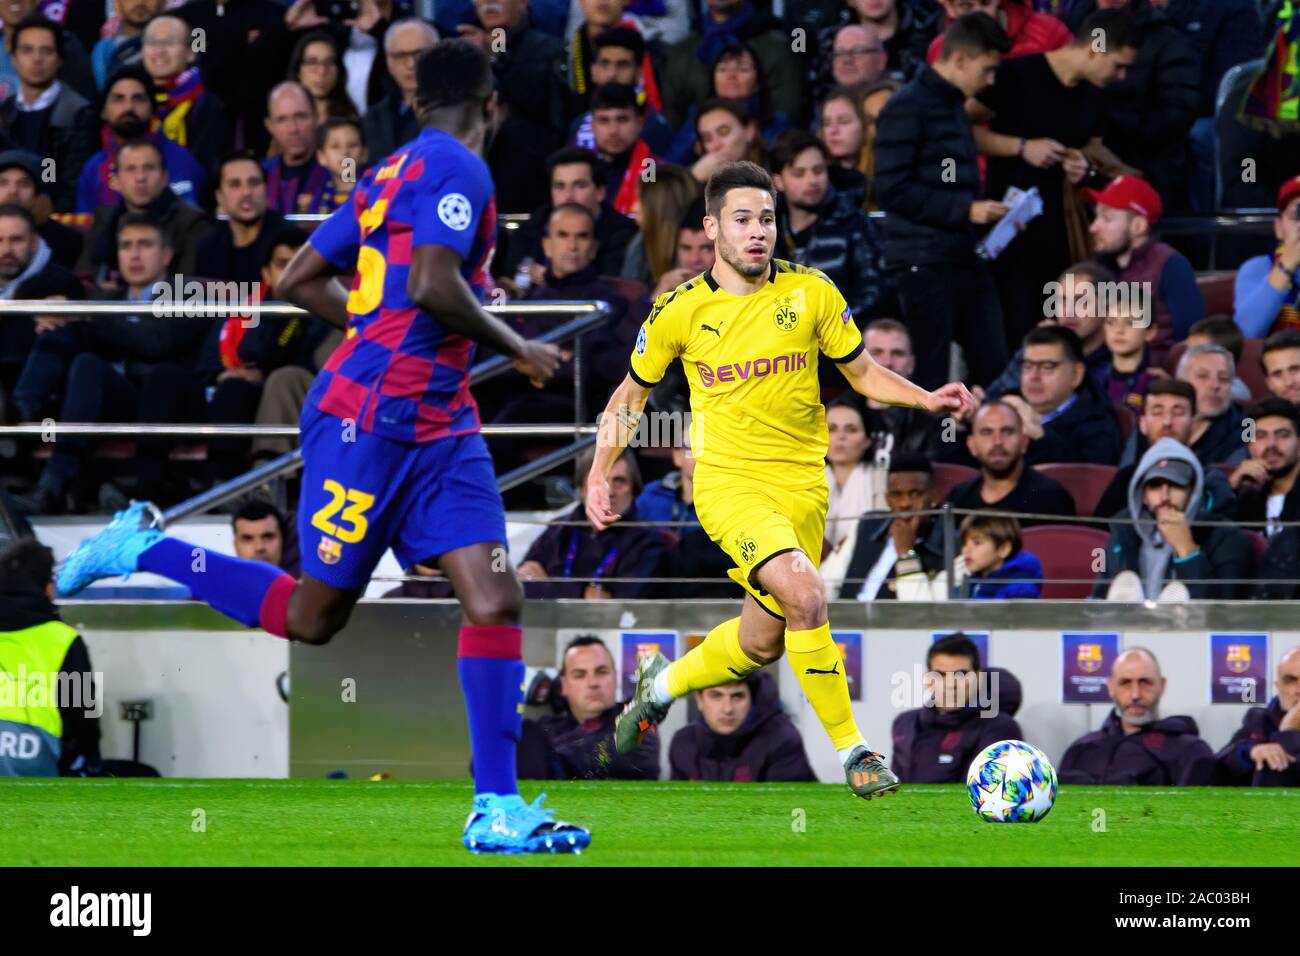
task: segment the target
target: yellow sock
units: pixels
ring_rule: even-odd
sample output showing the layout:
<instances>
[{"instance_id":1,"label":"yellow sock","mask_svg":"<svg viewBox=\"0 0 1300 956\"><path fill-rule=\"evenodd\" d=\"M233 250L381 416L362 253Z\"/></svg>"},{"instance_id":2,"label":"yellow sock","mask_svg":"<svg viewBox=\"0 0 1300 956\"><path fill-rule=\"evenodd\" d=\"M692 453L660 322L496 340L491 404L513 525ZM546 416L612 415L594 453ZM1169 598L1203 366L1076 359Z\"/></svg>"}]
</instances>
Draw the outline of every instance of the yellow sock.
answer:
<instances>
[{"instance_id":1,"label":"yellow sock","mask_svg":"<svg viewBox=\"0 0 1300 956\"><path fill-rule=\"evenodd\" d=\"M804 692L838 752L864 741L852 713L845 670L839 650L832 638L829 621L814 629L785 631L785 650L792 668Z\"/></svg>"},{"instance_id":2,"label":"yellow sock","mask_svg":"<svg viewBox=\"0 0 1300 956\"><path fill-rule=\"evenodd\" d=\"M669 666L666 672L667 689L675 697L680 697L693 690L700 690L741 680L761 666L749 658L741 648L739 640L740 617L735 617L718 625L710 631L703 642Z\"/></svg>"}]
</instances>

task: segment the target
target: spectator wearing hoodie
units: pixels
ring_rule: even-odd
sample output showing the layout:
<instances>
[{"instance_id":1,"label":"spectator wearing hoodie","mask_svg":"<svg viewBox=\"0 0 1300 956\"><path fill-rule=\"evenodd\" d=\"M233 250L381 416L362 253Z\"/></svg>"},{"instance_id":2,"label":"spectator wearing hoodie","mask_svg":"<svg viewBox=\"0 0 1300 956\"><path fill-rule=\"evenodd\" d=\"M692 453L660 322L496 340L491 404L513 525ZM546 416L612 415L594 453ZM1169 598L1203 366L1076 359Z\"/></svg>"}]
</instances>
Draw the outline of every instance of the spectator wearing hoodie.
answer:
<instances>
[{"instance_id":1,"label":"spectator wearing hoodie","mask_svg":"<svg viewBox=\"0 0 1300 956\"><path fill-rule=\"evenodd\" d=\"M564 648L559 678L559 692L549 699L556 712L536 720L524 719L517 756L519 775L525 778L574 780L581 779L615 779L658 780L660 743L658 733L649 733L631 754L619 753L614 744L614 724L624 705L617 700L618 681L613 654L599 637L591 634L574 637Z\"/></svg>"},{"instance_id":2,"label":"spectator wearing hoodie","mask_svg":"<svg viewBox=\"0 0 1300 956\"><path fill-rule=\"evenodd\" d=\"M1237 464L1246 458L1246 446L1243 440L1243 410L1231 399L1236 364L1231 352L1222 346L1214 344L1200 344L1188 347L1178 362L1176 378L1191 384L1197 393L1197 418L1189 443L1202 465Z\"/></svg>"},{"instance_id":3,"label":"spectator wearing hoodie","mask_svg":"<svg viewBox=\"0 0 1300 956\"><path fill-rule=\"evenodd\" d=\"M1122 442L1112 408L1090 375L1079 336L1062 326L1040 325L1030 330L1024 338L1021 372L1020 395L1003 397L1019 412L1030 441L1024 459L1031 464L1062 462L1118 463Z\"/></svg>"},{"instance_id":4,"label":"spectator wearing hoodie","mask_svg":"<svg viewBox=\"0 0 1300 956\"><path fill-rule=\"evenodd\" d=\"M1278 694L1264 707L1253 707L1246 713L1241 726L1217 756L1218 784L1241 786L1300 786L1300 707L1300 645L1285 652L1278 663L1275 686Z\"/></svg>"},{"instance_id":5,"label":"spectator wearing hoodie","mask_svg":"<svg viewBox=\"0 0 1300 956\"><path fill-rule=\"evenodd\" d=\"M1020 739L1024 736L1014 716L1022 699L1021 683L1004 669L981 670L978 647L965 634L958 632L937 639L930 646L926 654L925 699L923 706L898 714L892 725L893 754L890 767L904 783L963 783L970 763L983 749L1001 740Z\"/></svg>"},{"instance_id":6,"label":"spectator wearing hoodie","mask_svg":"<svg viewBox=\"0 0 1300 956\"><path fill-rule=\"evenodd\" d=\"M875 230L867 213L861 207L861 196L842 196L829 181L830 152L822 141L805 130L788 130L778 137L771 152L773 180L779 192L777 200L778 256L821 270L840 289L860 326L864 321L884 316L892 304L884 278L883 258Z\"/></svg>"},{"instance_id":7,"label":"spectator wearing hoodie","mask_svg":"<svg viewBox=\"0 0 1300 956\"><path fill-rule=\"evenodd\" d=\"M1024 551L1019 522L1013 517L984 514L971 514L964 518L960 527L962 557L967 575L963 595L966 599L988 599L999 600L1036 598L1040 597L1043 572L1041 561L1033 553Z\"/></svg>"},{"instance_id":8,"label":"spectator wearing hoodie","mask_svg":"<svg viewBox=\"0 0 1300 956\"><path fill-rule=\"evenodd\" d=\"M797 782L816 781L804 749L801 735L791 719L782 712L776 681L764 671L756 671L743 681L711 688L695 693L699 714L695 722L677 731L672 738L669 755L672 780L747 782Z\"/></svg>"},{"instance_id":9,"label":"spectator wearing hoodie","mask_svg":"<svg viewBox=\"0 0 1300 956\"><path fill-rule=\"evenodd\" d=\"M1106 684L1115 707L1099 730L1085 735L1071 744L1057 768L1061 784L1099 785L1191 786L1212 784L1215 773L1215 754L1199 736L1196 722L1189 716L1160 716L1159 704L1168 684L1153 653L1142 647L1130 647L1117 656Z\"/></svg>"},{"instance_id":10,"label":"spectator wearing hoodie","mask_svg":"<svg viewBox=\"0 0 1300 956\"><path fill-rule=\"evenodd\" d=\"M1127 571L1137 576L1142 599L1155 600L1170 582L1183 582L1191 599L1234 599L1246 590L1237 582L1250 577L1253 569L1252 547L1244 532L1235 526L1193 526L1204 502L1204 473L1200 463L1187 447L1168 437L1155 442L1139 462L1129 486L1127 509L1116 515L1094 596L1105 597L1114 578Z\"/></svg>"}]
</instances>

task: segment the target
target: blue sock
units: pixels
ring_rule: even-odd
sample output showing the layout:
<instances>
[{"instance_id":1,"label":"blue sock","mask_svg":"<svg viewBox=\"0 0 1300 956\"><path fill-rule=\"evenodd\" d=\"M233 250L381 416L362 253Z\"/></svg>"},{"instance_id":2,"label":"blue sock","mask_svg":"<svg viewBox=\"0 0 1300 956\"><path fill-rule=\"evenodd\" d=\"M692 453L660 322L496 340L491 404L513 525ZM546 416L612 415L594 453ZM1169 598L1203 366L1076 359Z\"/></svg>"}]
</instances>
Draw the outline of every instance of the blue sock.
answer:
<instances>
[{"instance_id":1,"label":"blue sock","mask_svg":"<svg viewBox=\"0 0 1300 956\"><path fill-rule=\"evenodd\" d=\"M278 636L285 636L288 599L297 583L291 576L269 563L242 559L199 548L179 539L164 537L139 555L138 570L154 573L186 586L192 595L225 615L250 627L261 627Z\"/></svg>"},{"instance_id":2,"label":"blue sock","mask_svg":"<svg viewBox=\"0 0 1300 956\"><path fill-rule=\"evenodd\" d=\"M522 630L518 625L465 626L459 631L458 654L458 673L466 703L471 741L476 794L517 795L516 752L522 720L524 665L521 658Z\"/></svg>"}]
</instances>

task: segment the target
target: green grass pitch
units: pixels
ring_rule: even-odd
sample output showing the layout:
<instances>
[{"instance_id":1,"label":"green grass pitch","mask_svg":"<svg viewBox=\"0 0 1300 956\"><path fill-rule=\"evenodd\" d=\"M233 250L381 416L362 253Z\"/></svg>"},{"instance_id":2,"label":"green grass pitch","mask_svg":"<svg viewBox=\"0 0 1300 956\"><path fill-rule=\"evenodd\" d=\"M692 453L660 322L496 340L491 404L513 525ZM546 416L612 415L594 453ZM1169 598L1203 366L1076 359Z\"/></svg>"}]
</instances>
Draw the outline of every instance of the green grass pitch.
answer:
<instances>
[{"instance_id":1,"label":"green grass pitch","mask_svg":"<svg viewBox=\"0 0 1300 956\"><path fill-rule=\"evenodd\" d=\"M544 789L559 816L592 828L593 844L581 857L473 857L459 844L472 793L469 780L447 782L266 780L13 780L0 782L0 866L265 865L558 865L745 866L874 865L1207 866L1295 865L1300 863L1300 792L1281 790L1064 787L1047 819L1032 825L986 825L973 814L962 786L914 786L868 803L855 798L841 785L588 782L524 782L523 793L529 800Z\"/></svg>"}]
</instances>

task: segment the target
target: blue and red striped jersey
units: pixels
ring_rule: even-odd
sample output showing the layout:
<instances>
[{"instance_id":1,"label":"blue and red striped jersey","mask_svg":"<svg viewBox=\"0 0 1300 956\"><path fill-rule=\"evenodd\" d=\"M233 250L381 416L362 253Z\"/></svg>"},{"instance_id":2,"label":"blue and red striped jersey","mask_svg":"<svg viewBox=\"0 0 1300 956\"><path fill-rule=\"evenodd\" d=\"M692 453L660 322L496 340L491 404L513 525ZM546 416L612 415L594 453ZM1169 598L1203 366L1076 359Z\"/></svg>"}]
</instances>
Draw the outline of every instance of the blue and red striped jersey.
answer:
<instances>
[{"instance_id":1,"label":"blue and red striped jersey","mask_svg":"<svg viewBox=\"0 0 1300 956\"><path fill-rule=\"evenodd\" d=\"M348 335L314 381L306 402L328 414L355 422L357 428L401 441L424 442L478 431L480 418L467 379L476 344L419 309L406 293L413 247L426 244L449 246L462 257L461 274L482 302L487 292L491 258L495 249L496 215L493 181L486 163L449 134L429 128L366 173L347 204L334 212L309 238L313 248L339 270L357 269L348 299Z\"/></svg>"}]
</instances>

